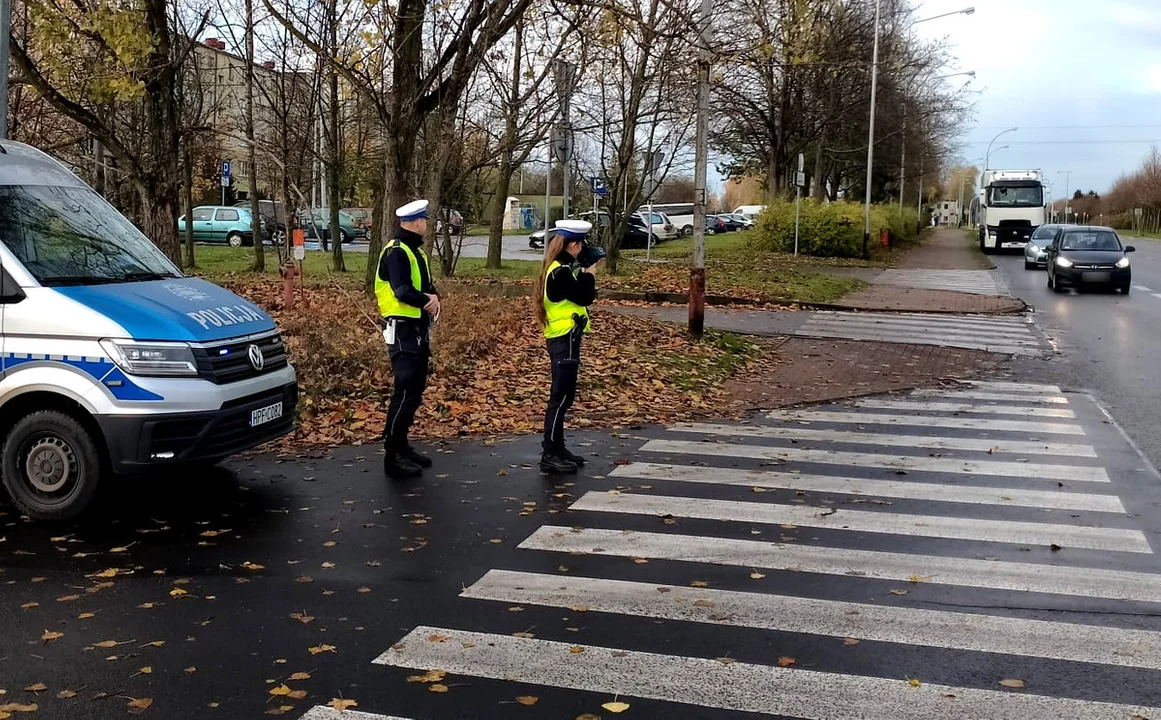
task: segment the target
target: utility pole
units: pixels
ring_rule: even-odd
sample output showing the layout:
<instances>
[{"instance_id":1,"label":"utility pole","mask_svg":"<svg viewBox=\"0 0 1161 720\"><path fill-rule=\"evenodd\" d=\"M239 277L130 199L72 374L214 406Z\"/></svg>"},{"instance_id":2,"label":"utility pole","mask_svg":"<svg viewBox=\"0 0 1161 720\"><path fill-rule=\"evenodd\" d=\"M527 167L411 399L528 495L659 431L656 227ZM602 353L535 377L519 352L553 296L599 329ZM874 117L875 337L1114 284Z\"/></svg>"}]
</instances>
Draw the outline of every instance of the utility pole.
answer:
<instances>
[{"instance_id":1,"label":"utility pole","mask_svg":"<svg viewBox=\"0 0 1161 720\"><path fill-rule=\"evenodd\" d=\"M871 229L871 202L872 188L875 111L877 88L877 78L880 23L881 1L876 0L875 5L874 35L871 82L869 125L868 138L865 196L865 222L863 244L863 259L870 260L869 245Z\"/></svg>"},{"instance_id":2,"label":"utility pole","mask_svg":"<svg viewBox=\"0 0 1161 720\"><path fill-rule=\"evenodd\" d=\"M704 331L705 297L705 239L708 151L708 135L711 17L714 0L702 0L700 10L700 42L697 64L697 90L695 152L695 189L692 266L690 272L690 283L688 309L688 325L690 333L700 339Z\"/></svg>"},{"instance_id":3,"label":"utility pole","mask_svg":"<svg viewBox=\"0 0 1161 720\"><path fill-rule=\"evenodd\" d=\"M571 97L575 86L577 65L557 58L553 65L555 83L561 108L561 119L557 153L562 165L563 188L562 190L563 218L568 218L571 191L570 176L570 168L573 146L573 136L570 120Z\"/></svg>"}]
</instances>

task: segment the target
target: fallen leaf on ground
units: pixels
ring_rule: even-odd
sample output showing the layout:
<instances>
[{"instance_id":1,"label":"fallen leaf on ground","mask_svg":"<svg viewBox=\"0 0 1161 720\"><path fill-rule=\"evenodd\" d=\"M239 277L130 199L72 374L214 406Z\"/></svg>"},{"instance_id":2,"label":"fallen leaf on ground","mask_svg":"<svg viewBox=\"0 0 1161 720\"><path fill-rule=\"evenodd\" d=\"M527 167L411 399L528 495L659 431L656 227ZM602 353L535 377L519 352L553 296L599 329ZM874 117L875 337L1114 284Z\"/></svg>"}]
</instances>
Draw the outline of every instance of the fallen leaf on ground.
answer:
<instances>
[{"instance_id":1,"label":"fallen leaf on ground","mask_svg":"<svg viewBox=\"0 0 1161 720\"><path fill-rule=\"evenodd\" d=\"M269 694L275 696L288 696L292 691L289 687L284 684L282 684L269 690Z\"/></svg>"},{"instance_id":2,"label":"fallen leaf on ground","mask_svg":"<svg viewBox=\"0 0 1161 720\"><path fill-rule=\"evenodd\" d=\"M188 674L192 674L196 672L197 668L195 666L185 667L184 672Z\"/></svg>"},{"instance_id":3,"label":"fallen leaf on ground","mask_svg":"<svg viewBox=\"0 0 1161 720\"><path fill-rule=\"evenodd\" d=\"M130 712L134 714L139 714L150 708L154 701L150 698L131 699L127 706Z\"/></svg>"},{"instance_id":4,"label":"fallen leaf on ground","mask_svg":"<svg viewBox=\"0 0 1161 720\"><path fill-rule=\"evenodd\" d=\"M137 606L138 609L150 609L155 608L156 604L152 602L147 602Z\"/></svg>"},{"instance_id":5,"label":"fallen leaf on ground","mask_svg":"<svg viewBox=\"0 0 1161 720\"><path fill-rule=\"evenodd\" d=\"M75 601L80 599L81 595L68 595L66 596L58 597L56 602L70 602Z\"/></svg>"},{"instance_id":6,"label":"fallen leaf on ground","mask_svg":"<svg viewBox=\"0 0 1161 720\"><path fill-rule=\"evenodd\" d=\"M92 612L86 612L78 615L78 620L90 619L96 616L96 613Z\"/></svg>"},{"instance_id":7,"label":"fallen leaf on ground","mask_svg":"<svg viewBox=\"0 0 1161 720\"><path fill-rule=\"evenodd\" d=\"M371 592L370 588L364 586L364 587L357 588L356 592L360 594L366 594Z\"/></svg>"},{"instance_id":8,"label":"fallen leaf on ground","mask_svg":"<svg viewBox=\"0 0 1161 720\"><path fill-rule=\"evenodd\" d=\"M860 643L859 639L847 637L843 639L843 644L847 646L852 646Z\"/></svg>"},{"instance_id":9,"label":"fallen leaf on ground","mask_svg":"<svg viewBox=\"0 0 1161 720\"><path fill-rule=\"evenodd\" d=\"M292 674L287 678L291 681L300 681L307 680L311 678L311 674L306 672L296 672Z\"/></svg>"},{"instance_id":10,"label":"fallen leaf on ground","mask_svg":"<svg viewBox=\"0 0 1161 720\"><path fill-rule=\"evenodd\" d=\"M692 604L697 607L710 608L714 607L714 603L712 601L704 599L699 599Z\"/></svg>"},{"instance_id":11,"label":"fallen leaf on ground","mask_svg":"<svg viewBox=\"0 0 1161 720\"><path fill-rule=\"evenodd\" d=\"M284 705L268 709L264 714L278 716L284 715L294 710L294 706Z\"/></svg>"},{"instance_id":12,"label":"fallen leaf on ground","mask_svg":"<svg viewBox=\"0 0 1161 720\"><path fill-rule=\"evenodd\" d=\"M323 644L321 645L308 648L309 652L313 655L317 655L326 652L336 652L336 647L331 645Z\"/></svg>"},{"instance_id":13,"label":"fallen leaf on ground","mask_svg":"<svg viewBox=\"0 0 1161 720\"><path fill-rule=\"evenodd\" d=\"M600 716L595 715L590 713L585 713L576 717L575 720L601 720Z\"/></svg>"},{"instance_id":14,"label":"fallen leaf on ground","mask_svg":"<svg viewBox=\"0 0 1161 720\"><path fill-rule=\"evenodd\" d=\"M568 610L575 612L588 612L590 608L586 605L576 605L574 606L570 606Z\"/></svg>"},{"instance_id":15,"label":"fallen leaf on ground","mask_svg":"<svg viewBox=\"0 0 1161 720\"><path fill-rule=\"evenodd\" d=\"M1002 686L1010 688L1025 688L1025 681L1018 679L1004 679L998 682Z\"/></svg>"},{"instance_id":16,"label":"fallen leaf on ground","mask_svg":"<svg viewBox=\"0 0 1161 720\"><path fill-rule=\"evenodd\" d=\"M242 567L248 570L257 571L265 569L263 565L258 564L247 561L247 562L242 563Z\"/></svg>"},{"instance_id":17,"label":"fallen leaf on ground","mask_svg":"<svg viewBox=\"0 0 1161 720\"><path fill-rule=\"evenodd\" d=\"M29 712L36 712L38 709L38 705L34 703L26 704L13 703L0 705L0 713Z\"/></svg>"},{"instance_id":18,"label":"fallen leaf on ground","mask_svg":"<svg viewBox=\"0 0 1161 720\"><path fill-rule=\"evenodd\" d=\"M115 647L120 644L126 644L131 641L120 642L111 640L106 641L102 641L94 644L93 647L105 649L111 648Z\"/></svg>"},{"instance_id":19,"label":"fallen leaf on ground","mask_svg":"<svg viewBox=\"0 0 1161 720\"><path fill-rule=\"evenodd\" d=\"M324 541L323 546L328 548L333 547L337 545L337 541L329 540L325 542Z\"/></svg>"},{"instance_id":20,"label":"fallen leaf on ground","mask_svg":"<svg viewBox=\"0 0 1161 720\"><path fill-rule=\"evenodd\" d=\"M141 646L142 648L147 647L154 647L158 648L165 645L165 641L158 640L160 641L154 641L146 643Z\"/></svg>"},{"instance_id":21,"label":"fallen leaf on ground","mask_svg":"<svg viewBox=\"0 0 1161 720\"><path fill-rule=\"evenodd\" d=\"M32 692L42 692L48 690L47 686L43 683L36 683L31 685L24 688L25 691Z\"/></svg>"},{"instance_id":22,"label":"fallen leaf on ground","mask_svg":"<svg viewBox=\"0 0 1161 720\"><path fill-rule=\"evenodd\" d=\"M621 713L629 709L630 705L626 703L617 701L613 701L602 704L602 708L611 713Z\"/></svg>"},{"instance_id":23,"label":"fallen leaf on ground","mask_svg":"<svg viewBox=\"0 0 1161 720\"><path fill-rule=\"evenodd\" d=\"M46 630L41 637L42 642L49 642L54 641L62 637L63 637L63 633L57 632L52 632Z\"/></svg>"},{"instance_id":24,"label":"fallen leaf on ground","mask_svg":"<svg viewBox=\"0 0 1161 720\"><path fill-rule=\"evenodd\" d=\"M892 595L903 596L909 594L909 591L904 589L893 589L889 591Z\"/></svg>"},{"instance_id":25,"label":"fallen leaf on ground","mask_svg":"<svg viewBox=\"0 0 1161 720\"><path fill-rule=\"evenodd\" d=\"M520 696L516 698L516 702L523 705L530 706L535 705L538 701L538 697L534 696Z\"/></svg>"},{"instance_id":26,"label":"fallen leaf on ground","mask_svg":"<svg viewBox=\"0 0 1161 720\"><path fill-rule=\"evenodd\" d=\"M187 591L181 588L176 587L171 589L169 593L171 597L175 597L175 598L187 595L188 593Z\"/></svg>"},{"instance_id":27,"label":"fallen leaf on ground","mask_svg":"<svg viewBox=\"0 0 1161 720\"><path fill-rule=\"evenodd\" d=\"M71 690L65 689L58 692L56 697L59 699L70 699L76 697L77 693Z\"/></svg>"},{"instance_id":28,"label":"fallen leaf on ground","mask_svg":"<svg viewBox=\"0 0 1161 720\"><path fill-rule=\"evenodd\" d=\"M756 580L762 579L767 576L762 573L756 572L752 572L749 577Z\"/></svg>"},{"instance_id":29,"label":"fallen leaf on ground","mask_svg":"<svg viewBox=\"0 0 1161 720\"><path fill-rule=\"evenodd\" d=\"M708 587L709 583L706 581L695 580L690 583L691 587L702 588Z\"/></svg>"},{"instance_id":30,"label":"fallen leaf on ground","mask_svg":"<svg viewBox=\"0 0 1161 720\"><path fill-rule=\"evenodd\" d=\"M21 605L21 609L25 610L34 608L39 607L39 602L29 602Z\"/></svg>"},{"instance_id":31,"label":"fallen leaf on ground","mask_svg":"<svg viewBox=\"0 0 1161 720\"><path fill-rule=\"evenodd\" d=\"M303 624L308 624L312 622L315 618L304 613L295 612L290 614L290 618L299 622Z\"/></svg>"},{"instance_id":32,"label":"fallen leaf on ground","mask_svg":"<svg viewBox=\"0 0 1161 720\"><path fill-rule=\"evenodd\" d=\"M908 682L913 687L920 687L921 683L919 679L915 678L911 678Z\"/></svg>"},{"instance_id":33,"label":"fallen leaf on ground","mask_svg":"<svg viewBox=\"0 0 1161 720\"><path fill-rule=\"evenodd\" d=\"M723 664L728 665L737 661L733 658L727 657L720 657L714 659Z\"/></svg>"},{"instance_id":34,"label":"fallen leaf on ground","mask_svg":"<svg viewBox=\"0 0 1161 720\"><path fill-rule=\"evenodd\" d=\"M295 579L295 582L302 583L309 583L313 582L313 578L306 576L300 576Z\"/></svg>"},{"instance_id":35,"label":"fallen leaf on ground","mask_svg":"<svg viewBox=\"0 0 1161 720\"><path fill-rule=\"evenodd\" d=\"M579 654L584 652L585 648L582 646L571 646L568 651L572 654Z\"/></svg>"},{"instance_id":36,"label":"fallen leaf on ground","mask_svg":"<svg viewBox=\"0 0 1161 720\"><path fill-rule=\"evenodd\" d=\"M435 642L442 643L448 641L450 637L437 634L434 634L427 637L428 642Z\"/></svg>"},{"instance_id":37,"label":"fallen leaf on ground","mask_svg":"<svg viewBox=\"0 0 1161 720\"><path fill-rule=\"evenodd\" d=\"M153 671L151 666L145 666L140 668L138 672L142 674L152 674Z\"/></svg>"},{"instance_id":38,"label":"fallen leaf on ground","mask_svg":"<svg viewBox=\"0 0 1161 720\"><path fill-rule=\"evenodd\" d=\"M777 665L780 667L789 667L797 664L796 658L785 656L783 656L778 658Z\"/></svg>"},{"instance_id":39,"label":"fallen leaf on ground","mask_svg":"<svg viewBox=\"0 0 1161 720\"><path fill-rule=\"evenodd\" d=\"M301 700L306 698L308 694L306 690L295 690L288 694L288 697L295 700Z\"/></svg>"},{"instance_id":40,"label":"fallen leaf on ground","mask_svg":"<svg viewBox=\"0 0 1161 720\"><path fill-rule=\"evenodd\" d=\"M446 685L438 683L429 686L429 691L435 693L447 693L449 689Z\"/></svg>"},{"instance_id":41,"label":"fallen leaf on ground","mask_svg":"<svg viewBox=\"0 0 1161 720\"><path fill-rule=\"evenodd\" d=\"M334 698L328 705L328 706L341 712L351 708L356 707L358 703L352 699L346 699Z\"/></svg>"},{"instance_id":42,"label":"fallen leaf on ground","mask_svg":"<svg viewBox=\"0 0 1161 720\"><path fill-rule=\"evenodd\" d=\"M110 568L94 574L90 577L99 578L112 578L117 576L119 572L117 568Z\"/></svg>"},{"instance_id":43,"label":"fallen leaf on ground","mask_svg":"<svg viewBox=\"0 0 1161 720\"><path fill-rule=\"evenodd\" d=\"M407 678L408 683L432 683L442 681L447 675L446 671L438 669L428 670L424 675L414 675Z\"/></svg>"},{"instance_id":44,"label":"fallen leaf on ground","mask_svg":"<svg viewBox=\"0 0 1161 720\"><path fill-rule=\"evenodd\" d=\"M328 562L324 562L319 566L323 569L332 569L336 567L334 563L332 562L326 561Z\"/></svg>"}]
</instances>

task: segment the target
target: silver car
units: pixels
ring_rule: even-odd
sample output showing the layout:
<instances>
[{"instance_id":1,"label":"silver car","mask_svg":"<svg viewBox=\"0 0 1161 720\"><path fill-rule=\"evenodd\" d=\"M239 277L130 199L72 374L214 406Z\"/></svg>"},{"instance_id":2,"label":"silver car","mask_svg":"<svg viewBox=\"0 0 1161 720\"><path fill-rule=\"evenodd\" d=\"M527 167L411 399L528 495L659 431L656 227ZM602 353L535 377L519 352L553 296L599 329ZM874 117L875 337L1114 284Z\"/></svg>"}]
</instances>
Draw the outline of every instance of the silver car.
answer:
<instances>
[{"instance_id":1,"label":"silver car","mask_svg":"<svg viewBox=\"0 0 1161 720\"><path fill-rule=\"evenodd\" d=\"M1040 268L1046 268L1047 263L1046 256L1046 247L1058 231L1063 228L1075 227L1071 224L1046 224L1037 228L1024 249L1024 270L1032 270Z\"/></svg>"}]
</instances>

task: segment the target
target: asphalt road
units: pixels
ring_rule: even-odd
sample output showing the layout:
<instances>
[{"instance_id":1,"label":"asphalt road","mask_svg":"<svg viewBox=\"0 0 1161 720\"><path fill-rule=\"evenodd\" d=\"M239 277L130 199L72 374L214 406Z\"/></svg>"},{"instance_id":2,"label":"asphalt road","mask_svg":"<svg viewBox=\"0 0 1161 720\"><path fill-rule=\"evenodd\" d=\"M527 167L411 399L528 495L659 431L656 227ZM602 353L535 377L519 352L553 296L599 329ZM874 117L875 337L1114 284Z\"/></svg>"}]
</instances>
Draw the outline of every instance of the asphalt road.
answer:
<instances>
[{"instance_id":1,"label":"asphalt road","mask_svg":"<svg viewBox=\"0 0 1161 720\"><path fill-rule=\"evenodd\" d=\"M151 700L146 718L256 718L271 714L326 720L331 702L357 701L358 720L472 718L610 718L623 702L632 718L864 717L897 720L1158 717L1161 646L1157 546L1161 484L1090 399L1046 388L1000 385L945 393L906 395L786 412L745 425L577 434L572 442L591 464L576 478L545 479L536 472L537 440L442 445L425 480L401 485L383 479L377 447L354 447L286 460L257 456L202 475L157 477L116 484L86 520L62 526L35 525L8 514L0 518L0 702L39 706L29 718L124 718L132 701Z\"/></svg>"},{"instance_id":2,"label":"asphalt road","mask_svg":"<svg viewBox=\"0 0 1161 720\"><path fill-rule=\"evenodd\" d=\"M1056 294L1047 288L1044 270L1024 271L1022 255L992 256L998 267L1008 276L1012 292L1034 309L1034 321L1053 339L1061 354L1049 362L1016 359L1021 377L1053 382L1071 388L1086 389L1098 396L1118 422L1156 465L1161 466L1161 434L1156 430L1161 422L1161 374L1158 369L1161 358L1161 241L1124 238L1138 249L1132 257L1133 288L1129 296L1100 292Z\"/></svg>"},{"instance_id":3,"label":"asphalt road","mask_svg":"<svg viewBox=\"0 0 1161 720\"><path fill-rule=\"evenodd\" d=\"M519 235L504 235L503 240L503 256L512 259L540 260L544 257L542 251L533 250L529 248L527 234ZM461 257L470 258L487 258L487 246L488 238L484 236L469 236L464 238L464 242L461 250ZM344 251L359 253L366 253L369 248L368 242L353 242L344 246ZM320 250L320 244L316 241L308 241L304 244L308 250Z\"/></svg>"}]
</instances>

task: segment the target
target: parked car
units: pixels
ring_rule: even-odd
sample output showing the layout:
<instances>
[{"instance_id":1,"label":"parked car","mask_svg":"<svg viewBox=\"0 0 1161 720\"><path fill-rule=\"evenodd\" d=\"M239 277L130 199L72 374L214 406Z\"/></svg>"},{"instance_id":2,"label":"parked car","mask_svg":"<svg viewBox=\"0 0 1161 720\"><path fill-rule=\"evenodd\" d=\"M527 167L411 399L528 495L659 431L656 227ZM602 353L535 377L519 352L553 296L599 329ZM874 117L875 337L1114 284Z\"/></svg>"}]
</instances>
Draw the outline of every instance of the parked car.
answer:
<instances>
[{"instance_id":1,"label":"parked car","mask_svg":"<svg viewBox=\"0 0 1161 720\"><path fill-rule=\"evenodd\" d=\"M658 242L672 240L679 237L679 229L673 224L668 216L660 212L654 211L652 214L652 231ZM639 212L635 214L644 220L647 214L646 212Z\"/></svg>"},{"instance_id":2,"label":"parked car","mask_svg":"<svg viewBox=\"0 0 1161 720\"><path fill-rule=\"evenodd\" d=\"M1057 292L1064 292L1070 287L1082 289L1088 286L1099 285L1117 289L1127 296L1131 286L1131 269L1128 254L1136 251L1133 246L1124 246L1114 229L1104 227L1077 227L1059 228L1047 249L1048 287Z\"/></svg>"},{"instance_id":3,"label":"parked car","mask_svg":"<svg viewBox=\"0 0 1161 720\"><path fill-rule=\"evenodd\" d=\"M330 239L330 208L315 208L311 210L302 211L301 217L305 218L301 222L307 239ZM341 243L345 244L353 240L367 239L367 232L365 228L357 227L354 219L349 213L339 210L339 238Z\"/></svg>"},{"instance_id":4,"label":"parked car","mask_svg":"<svg viewBox=\"0 0 1161 720\"><path fill-rule=\"evenodd\" d=\"M464 228L464 219L461 213L454 209L446 209L440 212L440 216L436 221L436 232L443 232L443 219L445 210L450 216L451 233L455 234L461 233Z\"/></svg>"},{"instance_id":5,"label":"parked car","mask_svg":"<svg viewBox=\"0 0 1161 720\"><path fill-rule=\"evenodd\" d=\"M253 244L252 219L249 209L238 207L212 206L201 206L193 208L191 221L194 242L225 243L233 247L240 247ZM186 216L182 215L178 220L178 232L183 235L186 231ZM261 227L265 227L264 223L260 222Z\"/></svg>"},{"instance_id":6,"label":"parked car","mask_svg":"<svg viewBox=\"0 0 1161 720\"><path fill-rule=\"evenodd\" d=\"M717 234L726 232L728 229L728 225L722 216L708 214L705 216L706 224L706 233Z\"/></svg>"},{"instance_id":7,"label":"parked car","mask_svg":"<svg viewBox=\"0 0 1161 720\"><path fill-rule=\"evenodd\" d=\"M368 233L371 231L373 223L373 208L365 207L353 207L349 208L342 208L340 211L348 214L354 219L356 228L361 228Z\"/></svg>"},{"instance_id":8,"label":"parked car","mask_svg":"<svg viewBox=\"0 0 1161 720\"><path fill-rule=\"evenodd\" d=\"M293 218L287 211L284 203L268 200L259 200L259 213L265 225L264 239L266 242L280 245L285 244L288 232L294 227ZM249 201L240 201L234 206L248 209L252 206Z\"/></svg>"},{"instance_id":9,"label":"parked car","mask_svg":"<svg viewBox=\"0 0 1161 720\"><path fill-rule=\"evenodd\" d=\"M1070 224L1046 224L1038 227L1025 247L1024 254L1024 270L1030 270L1047 267L1047 247L1059 229L1074 226Z\"/></svg>"},{"instance_id":10,"label":"parked car","mask_svg":"<svg viewBox=\"0 0 1161 720\"><path fill-rule=\"evenodd\" d=\"M649 234L645 227L644 218L637 213L629 216L620 246L625 249L645 248ZM529 247L533 249L543 249L545 232L542 228L529 234ZM573 216L574 219L581 219L597 225L594 221L594 211L590 211ZM603 229L607 228L609 223L609 216L603 210L600 214L599 227ZM656 245L658 239L654 236L651 244Z\"/></svg>"},{"instance_id":11,"label":"parked car","mask_svg":"<svg viewBox=\"0 0 1161 720\"><path fill-rule=\"evenodd\" d=\"M730 230L742 230L751 229L754 225L754 221L743 215L735 213L726 213L718 215L727 222Z\"/></svg>"}]
</instances>

